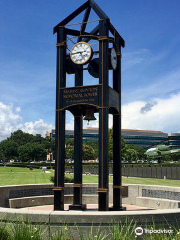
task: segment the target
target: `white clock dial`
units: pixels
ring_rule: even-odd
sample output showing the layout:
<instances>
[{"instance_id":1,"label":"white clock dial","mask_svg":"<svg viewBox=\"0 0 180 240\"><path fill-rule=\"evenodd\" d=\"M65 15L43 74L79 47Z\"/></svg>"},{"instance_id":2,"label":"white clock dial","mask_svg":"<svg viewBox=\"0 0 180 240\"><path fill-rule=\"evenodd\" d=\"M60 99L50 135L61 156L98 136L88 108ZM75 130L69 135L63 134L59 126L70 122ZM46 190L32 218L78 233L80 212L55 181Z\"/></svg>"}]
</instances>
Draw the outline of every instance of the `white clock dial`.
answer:
<instances>
[{"instance_id":1,"label":"white clock dial","mask_svg":"<svg viewBox=\"0 0 180 240\"><path fill-rule=\"evenodd\" d=\"M116 51L113 47L111 50L111 62L113 70L116 70L117 66L117 56Z\"/></svg>"},{"instance_id":2,"label":"white clock dial","mask_svg":"<svg viewBox=\"0 0 180 240\"><path fill-rule=\"evenodd\" d=\"M79 42L73 46L71 50L70 55L72 61L77 64L84 64L86 63L91 59L92 55L92 49L90 45L88 43L84 42Z\"/></svg>"}]
</instances>

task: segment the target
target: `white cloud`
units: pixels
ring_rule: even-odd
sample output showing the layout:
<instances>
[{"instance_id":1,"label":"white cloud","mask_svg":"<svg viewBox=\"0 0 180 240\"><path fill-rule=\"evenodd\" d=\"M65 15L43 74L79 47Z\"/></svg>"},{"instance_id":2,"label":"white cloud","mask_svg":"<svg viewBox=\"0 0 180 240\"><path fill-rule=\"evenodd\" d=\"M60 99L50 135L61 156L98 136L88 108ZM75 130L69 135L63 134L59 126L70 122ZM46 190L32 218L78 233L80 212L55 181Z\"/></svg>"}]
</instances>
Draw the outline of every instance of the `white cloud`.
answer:
<instances>
[{"instance_id":1,"label":"white cloud","mask_svg":"<svg viewBox=\"0 0 180 240\"><path fill-rule=\"evenodd\" d=\"M168 98L164 99L152 99L152 102L155 102L150 110L146 112L142 112L142 110L146 105L147 107L148 102L142 101L137 101L122 105L122 128L140 129L153 130L158 130L166 132L179 132L180 130L180 126L179 122L180 116L180 108L179 110L180 102L180 93L172 95Z\"/></svg>"},{"instance_id":2,"label":"white cloud","mask_svg":"<svg viewBox=\"0 0 180 240\"><path fill-rule=\"evenodd\" d=\"M149 101L137 101L131 102L127 104L122 105L122 128L136 129L153 130L157 130L165 132L180 132L180 108L179 110L180 102L180 92L165 99L160 98L152 99ZM10 136L11 132L15 131L19 129L32 134L40 134L44 135L47 130L50 130L55 127L51 124L46 123L42 118L34 122L27 122L23 123L23 120L20 114L20 108L13 108L13 105L6 105L0 102L0 140L2 140L9 136ZM66 125L66 129L74 130L74 121L71 115L68 119ZM99 117L98 114L94 114L98 121L93 121L88 126L86 121L83 121L85 127L98 127L98 122ZM109 119L109 127L112 127L112 116Z\"/></svg>"},{"instance_id":3,"label":"white cloud","mask_svg":"<svg viewBox=\"0 0 180 240\"><path fill-rule=\"evenodd\" d=\"M37 120L39 121L31 122L27 122L23 124L22 125L21 130L22 128L22 131L35 135L35 134L39 134L44 135L47 130L51 130L53 127L53 125L52 124L48 124L42 119Z\"/></svg>"},{"instance_id":4,"label":"white cloud","mask_svg":"<svg viewBox=\"0 0 180 240\"><path fill-rule=\"evenodd\" d=\"M21 110L20 106L19 108L18 106L16 109L16 112L20 112Z\"/></svg>"},{"instance_id":5,"label":"white cloud","mask_svg":"<svg viewBox=\"0 0 180 240\"><path fill-rule=\"evenodd\" d=\"M165 132L180 132L180 92L165 99L157 98L153 99L149 102L145 101L137 101L131 102L127 104L122 105L122 129L132 129L153 130L157 130ZM87 125L87 121L84 121L84 127L98 127L99 114L94 114L98 121L91 121L89 125ZM112 117L110 114L109 121L109 127L112 128Z\"/></svg>"},{"instance_id":6,"label":"white cloud","mask_svg":"<svg viewBox=\"0 0 180 240\"><path fill-rule=\"evenodd\" d=\"M19 108L21 107L14 108L12 104L8 105L4 104L1 102L0 103L0 141L8 137L13 132L19 129L32 134L40 134L44 135L47 130L51 130L53 127L53 125L52 124L48 124L42 119L39 120L34 122L29 122L23 123L22 118L20 114L21 109Z\"/></svg>"},{"instance_id":7,"label":"white cloud","mask_svg":"<svg viewBox=\"0 0 180 240\"><path fill-rule=\"evenodd\" d=\"M17 129L17 127L22 119L18 112L14 111L13 110L13 105L6 105L1 102L0 103L0 140L4 139L5 138L12 132Z\"/></svg>"}]
</instances>

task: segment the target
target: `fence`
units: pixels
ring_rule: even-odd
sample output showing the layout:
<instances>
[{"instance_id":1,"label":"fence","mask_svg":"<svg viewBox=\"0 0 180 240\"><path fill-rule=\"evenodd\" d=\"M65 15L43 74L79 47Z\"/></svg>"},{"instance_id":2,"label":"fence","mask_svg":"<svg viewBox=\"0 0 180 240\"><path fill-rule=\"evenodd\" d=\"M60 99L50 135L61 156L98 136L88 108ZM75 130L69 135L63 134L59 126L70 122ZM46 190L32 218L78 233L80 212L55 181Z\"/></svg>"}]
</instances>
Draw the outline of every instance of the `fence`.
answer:
<instances>
[{"instance_id":1,"label":"fence","mask_svg":"<svg viewBox=\"0 0 180 240\"><path fill-rule=\"evenodd\" d=\"M137 167L133 165L131 166L123 166L122 169L122 176L132 177L147 178L151 178L164 179L164 177L167 179L180 180L180 167L160 167L162 166L155 167L149 166L151 167L145 166L147 167ZM91 174L98 174L98 167L94 167L88 166L90 167L85 166L84 168L83 166L83 173L86 174L90 173ZM72 172L73 172L73 168L68 168L67 171ZM112 174L112 167L110 167L109 170L109 174Z\"/></svg>"},{"instance_id":2,"label":"fence","mask_svg":"<svg viewBox=\"0 0 180 240\"><path fill-rule=\"evenodd\" d=\"M143 167L136 167L132 166L134 167L122 167L122 174L123 176L134 177L147 178L151 178L164 179L164 177L167 179L180 180L180 167Z\"/></svg>"}]
</instances>

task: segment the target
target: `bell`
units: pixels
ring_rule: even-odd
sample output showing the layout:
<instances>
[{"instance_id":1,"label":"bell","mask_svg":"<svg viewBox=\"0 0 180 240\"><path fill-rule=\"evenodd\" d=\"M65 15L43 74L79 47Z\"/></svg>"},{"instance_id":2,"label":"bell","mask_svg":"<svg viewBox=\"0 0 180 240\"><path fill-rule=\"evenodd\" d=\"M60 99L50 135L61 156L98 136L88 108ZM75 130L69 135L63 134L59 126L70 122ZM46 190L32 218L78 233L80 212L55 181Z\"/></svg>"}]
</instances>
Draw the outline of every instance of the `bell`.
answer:
<instances>
[{"instance_id":1,"label":"bell","mask_svg":"<svg viewBox=\"0 0 180 240\"><path fill-rule=\"evenodd\" d=\"M83 119L83 120L87 120L88 122L89 125L89 121L92 121L97 119L95 118L93 109L86 109L86 114L84 118Z\"/></svg>"}]
</instances>

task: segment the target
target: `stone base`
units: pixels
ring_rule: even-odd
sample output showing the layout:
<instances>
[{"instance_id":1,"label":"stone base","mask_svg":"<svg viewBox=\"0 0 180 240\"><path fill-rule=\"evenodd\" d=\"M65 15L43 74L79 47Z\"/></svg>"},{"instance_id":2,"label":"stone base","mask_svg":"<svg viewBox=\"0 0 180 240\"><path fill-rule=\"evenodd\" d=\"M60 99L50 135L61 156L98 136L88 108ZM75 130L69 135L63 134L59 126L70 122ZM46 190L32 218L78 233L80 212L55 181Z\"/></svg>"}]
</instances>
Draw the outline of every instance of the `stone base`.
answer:
<instances>
[{"instance_id":1,"label":"stone base","mask_svg":"<svg viewBox=\"0 0 180 240\"><path fill-rule=\"evenodd\" d=\"M63 188L62 190L55 190L54 188L54 211L63 211L64 209L64 192Z\"/></svg>"},{"instance_id":2,"label":"stone base","mask_svg":"<svg viewBox=\"0 0 180 240\"><path fill-rule=\"evenodd\" d=\"M69 206L69 210L86 210L86 204L74 204Z\"/></svg>"},{"instance_id":3,"label":"stone base","mask_svg":"<svg viewBox=\"0 0 180 240\"><path fill-rule=\"evenodd\" d=\"M120 206L122 207L111 207L110 206L109 211L126 211L126 207L124 207Z\"/></svg>"},{"instance_id":4,"label":"stone base","mask_svg":"<svg viewBox=\"0 0 180 240\"><path fill-rule=\"evenodd\" d=\"M98 208L99 211L108 211L109 205L109 197L108 192L98 192L99 197L98 202L99 205Z\"/></svg>"}]
</instances>

